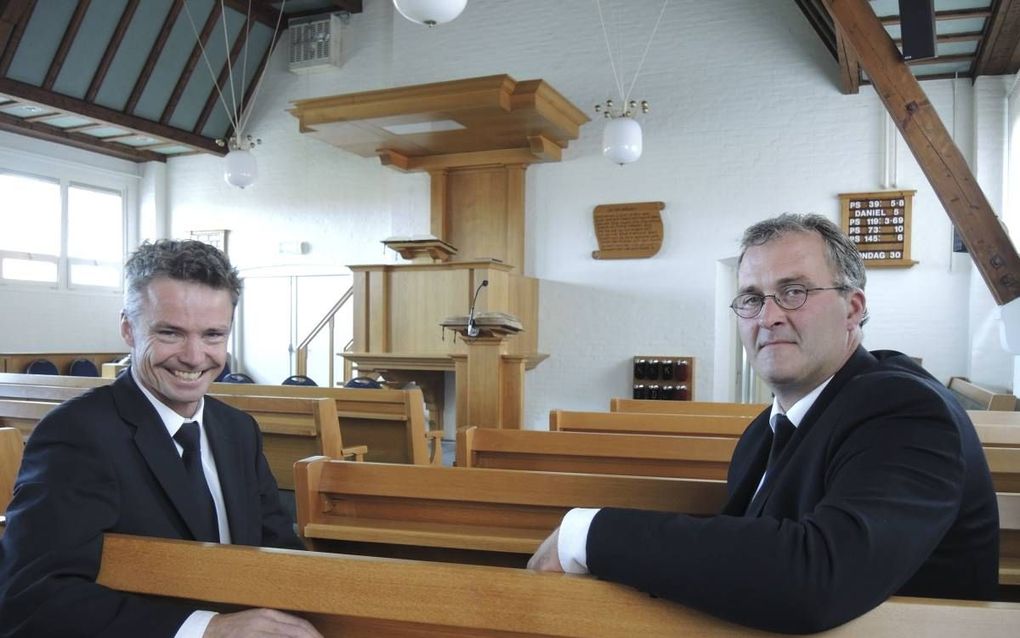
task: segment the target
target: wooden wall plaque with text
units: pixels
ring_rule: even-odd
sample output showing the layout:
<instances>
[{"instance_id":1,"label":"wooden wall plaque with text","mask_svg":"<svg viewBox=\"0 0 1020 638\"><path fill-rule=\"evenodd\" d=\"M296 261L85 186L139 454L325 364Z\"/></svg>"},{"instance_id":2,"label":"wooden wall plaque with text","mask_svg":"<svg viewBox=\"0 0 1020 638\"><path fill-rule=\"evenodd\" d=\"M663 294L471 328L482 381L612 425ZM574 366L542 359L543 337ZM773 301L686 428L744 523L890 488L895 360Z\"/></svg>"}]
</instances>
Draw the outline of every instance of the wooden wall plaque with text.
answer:
<instances>
[{"instance_id":1,"label":"wooden wall plaque with text","mask_svg":"<svg viewBox=\"0 0 1020 638\"><path fill-rule=\"evenodd\" d=\"M841 222L842 228L856 245L867 267L910 267L918 263L910 259L911 216L913 196L917 191L893 191L840 194Z\"/></svg>"},{"instance_id":2,"label":"wooden wall plaque with text","mask_svg":"<svg viewBox=\"0 0 1020 638\"><path fill-rule=\"evenodd\" d=\"M647 258L656 254L661 247L663 236L663 226L660 212L664 207L664 202L642 202L598 205L594 210L594 226L599 249L592 252L593 259L626 259Z\"/></svg>"}]
</instances>

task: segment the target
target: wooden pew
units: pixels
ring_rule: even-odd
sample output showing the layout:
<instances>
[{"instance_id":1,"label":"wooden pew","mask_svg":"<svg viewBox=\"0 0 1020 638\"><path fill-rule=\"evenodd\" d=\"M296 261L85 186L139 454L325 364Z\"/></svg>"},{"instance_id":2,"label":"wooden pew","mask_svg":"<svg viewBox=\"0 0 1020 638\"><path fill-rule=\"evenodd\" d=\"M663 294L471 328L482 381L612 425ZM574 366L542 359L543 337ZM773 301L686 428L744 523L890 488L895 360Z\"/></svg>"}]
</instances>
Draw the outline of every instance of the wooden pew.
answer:
<instances>
[{"instance_id":1,"label":"wooden pew","mask_svg":"<svg viewBox=\"0 0 1020 638\"><path fill-rule=\"evenodd\" d=\"M73 387L90 388L111 383L113 379L98 377L77 377L61 375L34 375L6 372L0 372L0 384L22 384L52 386Z\"/></svg>"},{"instance_id":2,"label":"wooden pew","mask_svg":"<svg viewBox=\"0 0 1020 638\"><path fill-rule=\"evenodd\" d=\"M37 423L59 404L51 402L0 399L0 427L9 427L16 428L24 439L28 438Z\"/></svg>"},{"instance_id":3,"label":"wooden pew","mask_svg":"<svg viewBox=\"0 0 1020 638\"><path fill-rule=\"evenodd\" d=\"M973 383L963 377L953 377L949 379L948 388L953 393L964 408L968 410L985 410L1012 411L1016 409L1017 399L1013 394L994 392Z\"/></svg>"},{"instance_id":4,"label":"wooden pew","mask_svg":"<svg viewBox=\"0 0 1020 638\"><path fill-rule=\"evenodd\" d=\"M458 430L457 447L457 466L471 467L626 475L724 480L736 442L736 438L638 435L573 432L512 430L470 427Z\"/></svg>"},{"instance_id":5,"label":"wooden pew","mask_svg":"<svg viewBox=\"0 0 1020 638\"><path fill-rule=\"evenodd\" d=\"M356 463L314 457L295 464L298 530L312 548L372 555L424 558L457 562L475 562L522 567L570 507L618 506L706 515L720 512L726 498L725 483L713 481L405 465Z\"/></svg>"},{"instance_id":6,"label":"wooden pew","mask_svg":"<svg viewBox=\"0 0 1020 638\"><path fill-rule=\"evenodd\" d=\"M50 352L48 353L0 353L0 373L22 373L31 362L40 359L46 359L53 363L63 376L69 374L69 369L72 362L78 359L86 359L92 362L99 371L103 363L120 360L125 357L127 353L108 352L102 353L87 352L81 353L59 352Z\"/></svg>"},{"instance_id":7,"label":"wooden pew","mask_svg":"<svg viewBox=\"0 0 1020 638\"><path fill-rule=\"evenodd\" d=\"M366 461L441 465L441 431L428 431L424 414L424 400L420 389L400 390L339 388L213 383L209 392L215 396L236 395L327 398L335 400L337 413L341 421L344 440L347 445L367 445ZM432 446L431 455L429 449L430 442Z\"/></svg>"},{"instance_id":8,"label":"wooden pew","mask_svg":"<svg viewBox=\"0 0 1020 638\"><path fill-rule=\"evenodd\" d=\"M673 414L650 413L646 414L618 412L588 412L557 410L551 410L549 417L549 431L594 432L625 434L678 434L698 436L739 437L746 429L750 423L750 419L743 416Z\"/></svg>"},{"instance_id":9,"label":"wooden pew","mask_svg":"<svg viewBox=\"0 0 1020 638\"><path fill-rule=\"evenodd\" d=\"M269 607L296 613L309 619L326 638L425 638L473 636L595 638L638 636L649 638L688 636L719 638L776 635L737 626L624 586L587 577L534 573L523 570L264 549L108 534L104 539L99 584L132 593L205 601L205 609ZM1012 638L1020 621L1020 604L894 597L856 620L819 635L829 638L869 637L892 638L915 635L939 638L979 635L983 638Z\"/></svg>"},{"instance_id":10,"label":"wooden pew","mask_svg":"<svg viewBox=\"0 0 1020 638\"><path fill-rule=\"evenodd\" d=\"M367 450L366 446L343 447L341 431L336 411L336 402L330 399L269 397L254 397L235 395L218 395L218 399L249 414L256 420L263 435L263 451L280 489L294 490L294 463L309 456L322 455L332 458L343 458L352 457L358 461L363 461Z\"/></svg>"},{"instance_id":11,"label":"wooden pew","mask_svg":"<svg viewBox=\"0 0 1020 638\"><path fill-rule=\"evenodd\" d=\"M647 413L701 415L736 416L745 416L748 422L770 406L770 404L757 404L714 402L645 400L621 398L611 398L610 403L610 412Z\"/></svg>"},{"instance_id":12,"label":"wooden pew","mask_svg":"<svg viewBox=\"0 0 1020 638\"><path fill-rule=\"evenodd\" d=\"M5 512L13 493L14 484L20 467L24 444L21 434L16 428L8 427L0 427L0 514Z\"/></svg>"}]
</instances>

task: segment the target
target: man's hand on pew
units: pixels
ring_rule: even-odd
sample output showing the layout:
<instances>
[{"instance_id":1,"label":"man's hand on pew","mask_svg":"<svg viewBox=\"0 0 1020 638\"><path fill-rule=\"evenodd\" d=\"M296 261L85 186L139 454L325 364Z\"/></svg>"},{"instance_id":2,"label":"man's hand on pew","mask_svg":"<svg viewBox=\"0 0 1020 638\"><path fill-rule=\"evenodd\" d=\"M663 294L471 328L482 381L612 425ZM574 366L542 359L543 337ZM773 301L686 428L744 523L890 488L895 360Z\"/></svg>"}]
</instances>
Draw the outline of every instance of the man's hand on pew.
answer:
<instances>
[{"instance_id":1,"label":"man's hand on pew","mask_svg":"<svg viewBox=\"0 0 1020 638\"><path fill-rule=\"evenodd\" d=\"M204 638L221 638L255 636L277 636L289 638L324 638L307 620L275 610L267 609L253 609L240 612L216 615L210 621L203 635Z\"/></svg>"},{"instance_id":2,"label":"man's hand on pew","mask_svg":"<svg viewBox=\"0 0 1020 638\"><path fill-rule=\"evenodd\" d=\"M528 561L527 568L531 570L543 572L563 572L559 558L558 551L558 547L559 527L552 534L543 541L535 553Z\"/></svg>"}]
</instances>

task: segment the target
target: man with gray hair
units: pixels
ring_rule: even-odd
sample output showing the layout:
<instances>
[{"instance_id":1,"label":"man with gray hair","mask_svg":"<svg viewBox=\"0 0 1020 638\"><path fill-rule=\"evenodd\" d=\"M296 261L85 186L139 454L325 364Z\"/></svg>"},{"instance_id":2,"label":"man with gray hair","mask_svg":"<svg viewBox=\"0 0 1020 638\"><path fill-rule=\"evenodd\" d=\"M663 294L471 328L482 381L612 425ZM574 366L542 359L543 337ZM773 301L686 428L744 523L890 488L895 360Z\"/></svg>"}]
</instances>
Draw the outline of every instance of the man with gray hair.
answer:
<instances>
[{"instance_id":1,"label":"man with gray hair","mask_svg":"<svg viewBox=\"0 0 1020 638\"><path fill-rule=\"evenodd\" d=\"M142 245L125 264L125 302L121 317L121 334L131 349L132 366L110 385L99 387L58 407L39 423L27 443L0 545L0 636L287 636L305 638L321 636L307 621L275 610L258 609L223 615L201 610L195 604L124 594L96 584L105 532L213 542L304 549L279 501L277 487L262 452L262 438L253 418L205 394L224 367L233 314L242 288L237 272L219 250L202 242L164 240Z\"/></svg>"},{"instance_id":2,"label":"man with gray hair","mask_svg":"<svg viewBox=\"0 0 1020 638\"><path fill-rule=\"evenodd\" d=\"M737 444L728 473L729 500L720 515L703 519L679 514L606 508L571 510L529 562L530 569L595 574L742 624L773 631L807 633L825 630L861 615L893 595L993 600L998 590L998 512L989 470L972 422L946 388L904 354L864 350L861 328L867 317L864 264L855 246L832 222L818 215L785 215L757 223L745 232L738 267L738 293L732 303L742 343L758 376L773 389L774 403L751 423Z\"/></svg>"}]
</instances>

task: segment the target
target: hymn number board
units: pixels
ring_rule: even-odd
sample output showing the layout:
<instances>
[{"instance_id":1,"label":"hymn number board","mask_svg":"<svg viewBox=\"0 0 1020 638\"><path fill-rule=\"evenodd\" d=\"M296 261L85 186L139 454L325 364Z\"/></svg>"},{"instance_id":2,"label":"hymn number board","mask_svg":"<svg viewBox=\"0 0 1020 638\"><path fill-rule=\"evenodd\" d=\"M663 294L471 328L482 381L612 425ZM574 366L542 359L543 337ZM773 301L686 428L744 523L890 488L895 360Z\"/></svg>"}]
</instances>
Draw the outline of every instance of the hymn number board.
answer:
<instances>
[{"instance_id":1,"label":"hymn number board","mask_svg":"<svg viewBox=\"0 0 1020 638\"><path fill-rule=\"evenodd\" d=\"M912 199L916 191L888 191L868 193L840 194L842 228L856 245L867 267L909 267L917 263L910 258L910 238Z\"/></svg>"}]
</instances>

